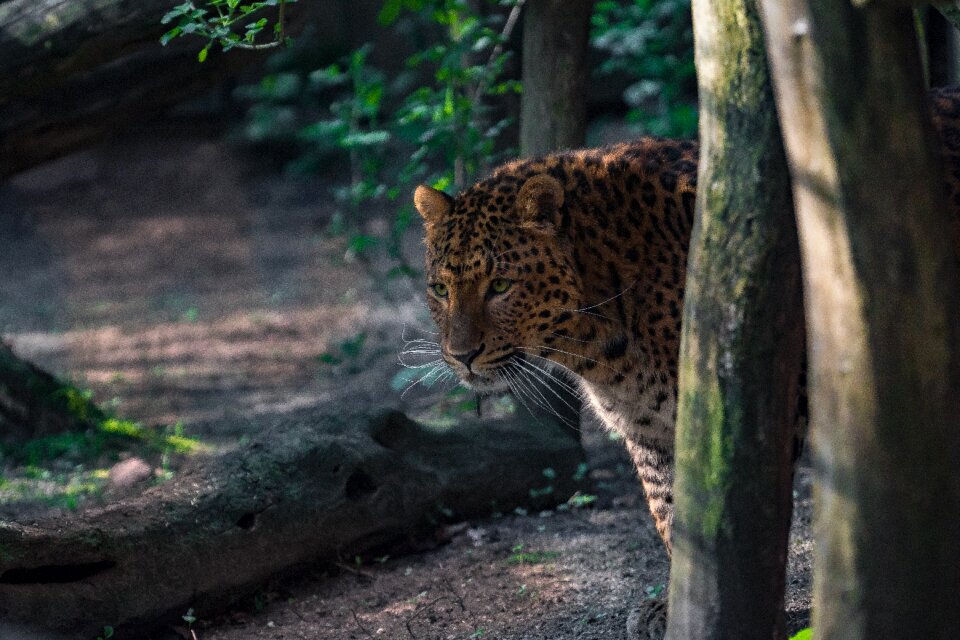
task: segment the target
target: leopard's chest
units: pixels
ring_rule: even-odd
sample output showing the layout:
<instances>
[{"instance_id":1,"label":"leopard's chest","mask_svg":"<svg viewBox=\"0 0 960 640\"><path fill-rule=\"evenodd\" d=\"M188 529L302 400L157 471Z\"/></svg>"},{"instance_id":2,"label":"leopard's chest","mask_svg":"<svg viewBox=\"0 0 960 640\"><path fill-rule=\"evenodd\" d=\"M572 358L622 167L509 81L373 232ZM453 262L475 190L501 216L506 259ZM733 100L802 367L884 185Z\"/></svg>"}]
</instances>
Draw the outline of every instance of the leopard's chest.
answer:
<instances>
[{"instance_id":1,"label":"leopard's chest","mask_svg":"<svg viewBox=\"0 0 960 640\"><path fill-rule=\"evenodd\" d=\"M594 383L587 380L582 380L582 386L592 409L606 426L629 440L636 442L643 441L660 443L672 448L676 415L676 382L665 376L651 372L645 372L634 377L628 378L618 383Z\"/></svg>"}]
</instances>

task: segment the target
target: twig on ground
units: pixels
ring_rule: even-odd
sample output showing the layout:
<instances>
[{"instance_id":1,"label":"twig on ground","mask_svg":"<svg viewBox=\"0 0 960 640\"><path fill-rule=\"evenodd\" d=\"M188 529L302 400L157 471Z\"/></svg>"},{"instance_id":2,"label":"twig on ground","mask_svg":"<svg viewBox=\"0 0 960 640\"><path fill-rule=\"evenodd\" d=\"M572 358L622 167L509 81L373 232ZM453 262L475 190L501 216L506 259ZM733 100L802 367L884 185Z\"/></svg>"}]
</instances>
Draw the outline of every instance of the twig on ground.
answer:
<instances>
[{"instance_id":1,"label":"twig on ground","mask_svg":"<svg viewBox=\"0 0 960 640\"><path fill-rule=\"evenodd\" d=\"M354 620L357 625L364 634L370 638L374 638L374 635L364 626L360 620L356 610L350 609Z\"/></svg>"},{"instance_id":2,"label":"twig on ground","mask_svg":"<svg viewBox=\"0 0 960 640\"><path fill-rule=\"evenodd\" d=\"M343 570L354 574L355 575L372 580L374 579L374 574L367 572L343 562L335 562L334 565L339 568Z\"/></svg>"}]
</instances>

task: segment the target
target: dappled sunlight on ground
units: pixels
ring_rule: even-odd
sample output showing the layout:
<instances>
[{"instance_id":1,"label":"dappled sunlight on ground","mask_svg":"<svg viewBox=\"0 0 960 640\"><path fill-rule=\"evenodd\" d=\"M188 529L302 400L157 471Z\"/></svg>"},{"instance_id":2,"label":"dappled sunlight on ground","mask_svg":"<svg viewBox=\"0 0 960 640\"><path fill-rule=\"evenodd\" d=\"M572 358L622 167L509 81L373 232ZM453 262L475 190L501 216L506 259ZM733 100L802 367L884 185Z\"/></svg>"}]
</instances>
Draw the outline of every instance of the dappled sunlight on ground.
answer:
<instances>
[{"instance_id":1,"label":"dappled sunlight on ground","mask_svg":"<svg viewBox=\"0 0 960 640\"><path fill-rule=\"evenodd\" d=\"M244 162L223 143L181 137L159 138L146 131L136 142L113 143L80 153L16 178L2 202L16 229L0 235L0 245L33 245L33 253L0 252L0 268L14 276L0 286L0 329L19 354L95 391L95 397L127 417L155 424L192 423L239 415L297 407L325 398L337 383L322 361L323 354L355 336L383 330L395 354L401 322L417 322L418 296L410 282L391 283L408 302L387 304L363 264L345 259L344 239L323 233L331 212L323 186L303 181L299 194L279 175L273 181L244 179ZM383 347L370 339L372 351Z\"/></svg>"},{"instance_id":2,"label":"dappled sunlight on ground","mask_svg":"<svg viewBox=\"0 0 960 640\"><path fill-rule=\"evenodd\" d=\"M477 408L473 394L419 384L402 400L400 391L423 375L399 376L398 352L406 340L431 337L420 282L385 278L382 265L369 266L347 255L344 239L324 232L332 212L326 183L252 174L251 165L209 130L183 130L173 136L163 127L135 132L26 174L0 189L0 321L0 334L23 356L93 392L94 399L118 417L133 421L114 425L134 432L124 450L97 431L47 445L92 451L45 464L18 462L0 478L0 519L24 501L66 510L164 482L184 465L257 435L262 416L339 403L371 402L406 409L419 419L440 427ZM594 425L583 429L594 494L559 511L504 516L437 529L434 541L410 541L405 556L350 558L293 579L271 583L224 614L196 611L198 640L401 638L429 639L470 638L620 640L630 606L667 580L668 563L624 447ZM803 623L809 596L809 478L800 473L799 537L793 539L790 612ZM372 231L387 229L382 212L360 222ZM509 401L487 400L483 412L512 411ZM410 235L409 263L419 265L419 237ZM109 489L110 478L133 476L132 486Z\"/></svg>"}]
</instances>

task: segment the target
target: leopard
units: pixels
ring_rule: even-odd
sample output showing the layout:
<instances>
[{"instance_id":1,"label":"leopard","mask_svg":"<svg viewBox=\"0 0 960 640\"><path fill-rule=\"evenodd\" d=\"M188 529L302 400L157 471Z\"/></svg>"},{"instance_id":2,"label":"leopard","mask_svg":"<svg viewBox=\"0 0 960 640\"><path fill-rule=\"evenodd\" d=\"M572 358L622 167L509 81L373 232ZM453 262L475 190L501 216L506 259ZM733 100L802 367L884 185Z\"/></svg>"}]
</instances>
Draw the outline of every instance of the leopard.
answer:
<instances>
[{"instance_id":1,"label":"leopard","mask_svg":"<svg viewBox=\"0 0 960 640\"><path fill-rule=\"evenodd\" d=\"M455 197L426 185L417 186L412 200L424 223L427 305L439 330L441 357L464 385L480 393L521 392L517 381L532 374L569 373L602 423L621 437L634 463L654 522L668 554L672 552L674 456L674 437L678 396L678 366L688 252L695 218L698 160L698 142L647 136L635 140L592 149L566 150L505 163ZM929 94L936 129L940 136L948 200L956 218L960 203L960 89L940 89ZM797 383L800 407L806 407L804 376ZM960 246L960 235L954 225L954 246Z\"/></svg>"},{"instance_id":2,"label":"leopard","mask_svg":"<svg viewBox=\"0 0 960 640\"><path fill-rule=\"evenodd\" d=\"M674 420L676 414L679 345L688 248L694 217L698 146L694 141L648 137L603 148L566 151L507 163L455 197L422 184L414 193L414 206L425 221L427 304L439 330L442 357L464 385L482 394L516 390L516 380L534 372L560 369L577 381L587 402L603 424L622 437L636 467L660 537L671 551Z\"/></svg>"}]
</instances>

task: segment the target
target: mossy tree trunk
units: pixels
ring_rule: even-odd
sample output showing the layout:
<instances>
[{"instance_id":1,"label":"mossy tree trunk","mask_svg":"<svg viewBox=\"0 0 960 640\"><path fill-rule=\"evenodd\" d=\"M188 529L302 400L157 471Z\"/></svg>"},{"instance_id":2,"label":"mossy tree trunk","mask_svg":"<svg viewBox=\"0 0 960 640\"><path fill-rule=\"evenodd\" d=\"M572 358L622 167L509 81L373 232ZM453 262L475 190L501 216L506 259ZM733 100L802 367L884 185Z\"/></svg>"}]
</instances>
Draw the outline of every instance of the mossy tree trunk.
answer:
<instances>
[{"instance_id":1,"label":"mossy tree trunk","mask_svg":"<svg viewBox=\"0 0 960 640\"><path fill-rule=\"evenodd\" d=\"M934 133L927 116L917 42L910 9L876 6L856 8L847 0L763 0L765 25L792 178L802 250L810 347L811 444L815 473L814 627L817 638L955 638L960 625L960 379L960 288Z\"/></svg>"},{"instance_id":2,"label":"mossy tree trunk","mask_svg":"<svg viewBox=\"0 0 960 640\"><path fill-rule=\"evenodd\" d=\"M586 130L586 96L589 71L587 60L590 22L593 0L527 0L523 25L522 66L523 93L521 98L520 139L521 155L530 156L566 148L584 146Z\"/></svg>"},{"instance_id":3,"label":"mossy tree trunk","mask_svg":"<svg viewBox=\"0 0 960 640\"><path fill-rule=\"evenodd\" d=\"M768 640L784 636L783 602L787 540L791 510L791 463L803 345L803 320L799 256L787 168L766 63L758 5L755 0L694 0L695 48L700 100L700 158L696 215L690 250L681 347L676 450L675 514L667 638L709 640Z\"/></svg>"}]
</instances>

